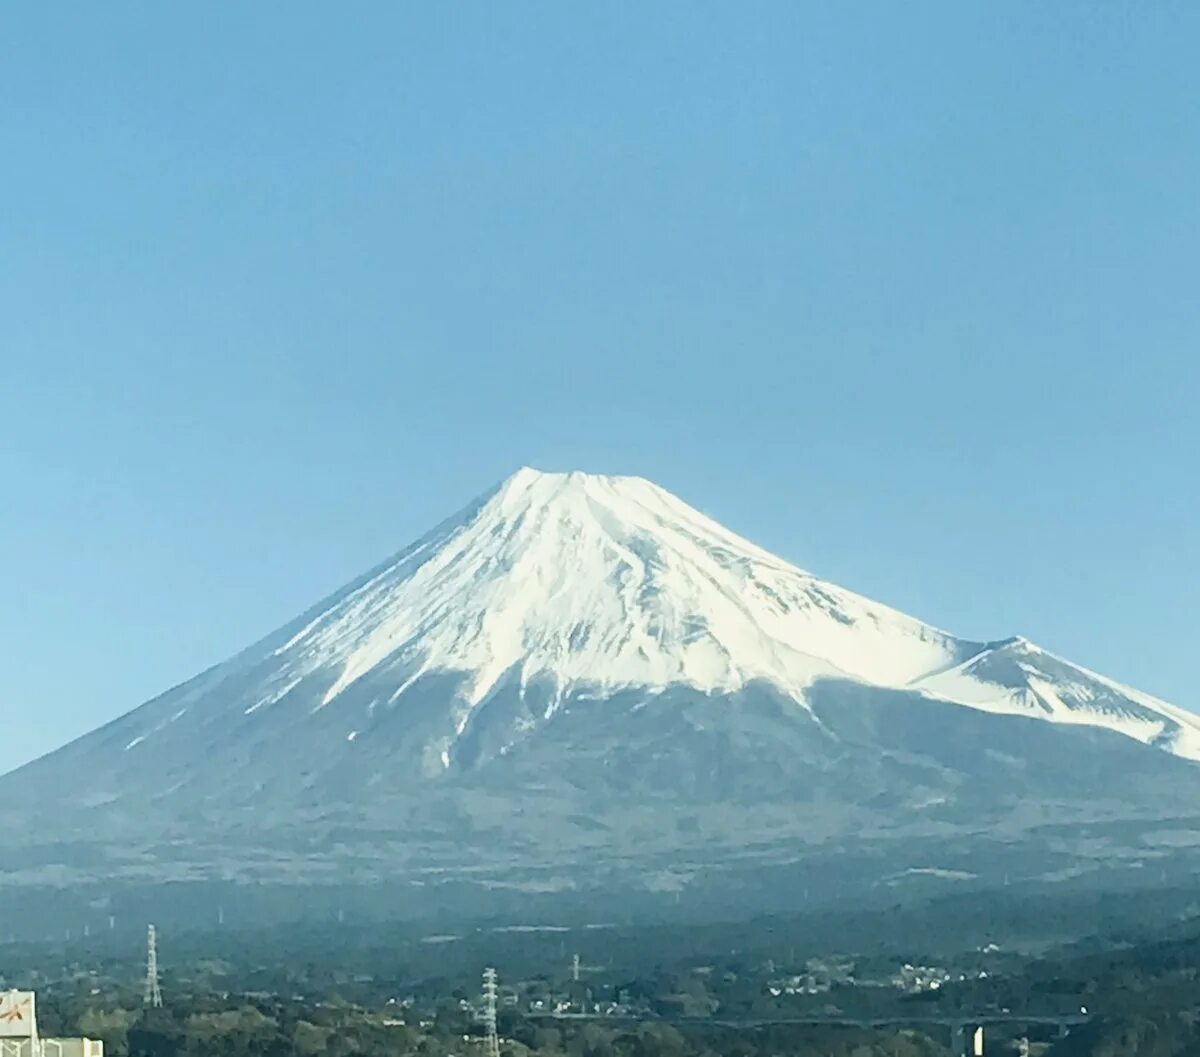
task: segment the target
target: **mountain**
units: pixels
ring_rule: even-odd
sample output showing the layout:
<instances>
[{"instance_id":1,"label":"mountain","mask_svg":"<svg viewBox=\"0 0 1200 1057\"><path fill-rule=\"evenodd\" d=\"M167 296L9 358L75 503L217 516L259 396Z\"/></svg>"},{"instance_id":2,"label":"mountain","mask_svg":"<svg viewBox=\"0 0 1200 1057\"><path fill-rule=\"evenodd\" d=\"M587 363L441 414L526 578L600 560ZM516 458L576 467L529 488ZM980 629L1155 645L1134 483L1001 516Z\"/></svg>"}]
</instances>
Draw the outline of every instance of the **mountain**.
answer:
<instances>
[{"instance_id":1,"label":"mountain","mask_svg":"<svg viewBox=\"0 0 1200 1057\"><path fill-rule=\"evenodd\" d=\"M1200 718L1055 657L1023 639L966 641L815 577L758 548L644 479L522 470L415 543L261 642L68 746L1 779L10 882L87 883L100 870L113 877L319 882L349 878L475 879L530 890L626 883L677 888L727 869L865 855L878 861L880 878L896 868L974 876L981 867L960 868L985 843L1038 854L1031 873L1072 872L1105 849L1139 847L1142 859L1177 850L1176 832L1200 793Z\"/></svg>"}]
</instances>

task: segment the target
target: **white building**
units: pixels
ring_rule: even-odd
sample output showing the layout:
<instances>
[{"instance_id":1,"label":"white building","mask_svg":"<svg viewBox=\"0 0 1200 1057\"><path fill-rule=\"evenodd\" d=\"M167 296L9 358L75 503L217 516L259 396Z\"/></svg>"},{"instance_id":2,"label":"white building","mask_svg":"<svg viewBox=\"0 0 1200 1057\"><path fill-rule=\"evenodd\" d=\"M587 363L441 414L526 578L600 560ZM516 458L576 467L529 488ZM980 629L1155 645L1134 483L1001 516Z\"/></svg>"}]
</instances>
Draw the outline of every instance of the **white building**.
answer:
<instances>
[{"instance_id":1,"label":"white building","mask_svg":"<svg viewBox=\"0 0 1200 1057\"><path fill-rule=\"evenodd\" d=\"M83 1038L42 1038L38 1031L36 1017L36 994L31 991L0 992L0 1057L104 1057L102 1041Z\"/></svg>"}]
</instances>

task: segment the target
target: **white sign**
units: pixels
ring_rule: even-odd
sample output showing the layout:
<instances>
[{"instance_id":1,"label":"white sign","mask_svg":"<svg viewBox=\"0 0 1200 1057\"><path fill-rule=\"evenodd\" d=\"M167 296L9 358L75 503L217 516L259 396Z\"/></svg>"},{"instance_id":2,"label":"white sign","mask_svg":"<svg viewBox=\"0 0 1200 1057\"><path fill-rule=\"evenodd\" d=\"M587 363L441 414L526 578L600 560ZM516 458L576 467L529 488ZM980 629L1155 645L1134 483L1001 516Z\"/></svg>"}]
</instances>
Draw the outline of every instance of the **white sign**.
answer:
<instances>
[{"instance_id":1,"label":"white sign","mask_svg":"<svg viewBox=\"0 0 1200 1057\"><path fill-rule=\"evenodd\" d=\"M36 1036L35 1019L35 993L28 991L0 992L0 1038L32 1038Z\"/></svg>"},{"instance_id":2,"label":"white sign","mask_svg":"<svg viewBox=\"0 0 1200 1057\"><path fill-rule=\"evenodd\" d=\"M984 1057L984 1031L983 1027L978 1027L974 1035L974 1044L973 1049L975 1057Z\"/></svg>"}]
</instances>

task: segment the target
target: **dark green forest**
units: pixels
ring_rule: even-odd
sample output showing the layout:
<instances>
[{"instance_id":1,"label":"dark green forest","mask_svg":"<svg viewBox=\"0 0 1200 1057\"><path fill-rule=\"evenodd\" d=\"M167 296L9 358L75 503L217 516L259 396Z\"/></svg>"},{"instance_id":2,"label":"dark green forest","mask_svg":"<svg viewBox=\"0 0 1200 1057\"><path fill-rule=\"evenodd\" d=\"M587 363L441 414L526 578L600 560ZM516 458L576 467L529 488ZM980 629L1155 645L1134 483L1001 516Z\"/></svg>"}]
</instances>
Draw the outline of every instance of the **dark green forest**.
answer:
<instances>
[{"instance_id":1,"label":"dark green forest","mask_svg":"<svg viewBox=\"0 0 1200 1057\"><path fill-rule=\"evenodd\" d=\"M815 922L801 917L700 925L664 924L648 927L514 927L492 923L385 926L323 925L168 934L162 937L164 1009L142 1009L143 937L130 931L72 943L0 946L0 986L35 987L43 1033L101 1038L110 1057L397 1057L483 1057L478 998L482 966L497 966L502 983L498 1023L504 1057L682 1057L686 1054L741 1057L929 1057L951 1053L949 1023L989 1016L988 1052L1065 1057L1200 1057L1200 917L1181 903L1159 906L1158 924L1109 914L1100 901L1088 908L1099 930L1090 936L1057 915L1057 904L1018 907L998 898L989 909L953 901ZM894 984L911 965L938 966L940 987L913 991ZM1064 1038L1048 1023L1021 1023L1021 1019L1076 1014L1088 1011ZM573 1016L585 1011L593 1020L554 1017L556 1003ZM788 1019L826 1020L816 1024L764 1023ZM875 1027L836 1021L887 1020ZM577 980L570 966L578 953L582 967ZM813 986L783 987L789 979Z\"/></svg>"}]
</instances>

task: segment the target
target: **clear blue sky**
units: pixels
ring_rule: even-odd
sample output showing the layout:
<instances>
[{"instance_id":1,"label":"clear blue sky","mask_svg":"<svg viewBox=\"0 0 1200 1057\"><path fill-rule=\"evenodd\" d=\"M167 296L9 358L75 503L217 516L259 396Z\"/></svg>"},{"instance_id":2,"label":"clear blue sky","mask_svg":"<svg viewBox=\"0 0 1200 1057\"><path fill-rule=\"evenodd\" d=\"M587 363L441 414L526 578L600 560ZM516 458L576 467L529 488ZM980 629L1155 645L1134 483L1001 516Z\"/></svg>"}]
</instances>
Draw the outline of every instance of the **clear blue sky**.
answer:
<instances>
[{"instance_id":1,"label":"clear blue sky","mask_svg":"<svg viewBox=\"0 0 1200 1057\"><path fill-rule=\"evenodd\" d=\"M967 636L1017 634L1177 703L1198 707L1200 216L1200 6L1193 3L695 3L121 3L14 6L0 29L0 467L2 770L108 719L242 647L418 534L519 465L644 474L801 566Z\"/></svg>"}]
</instances>

